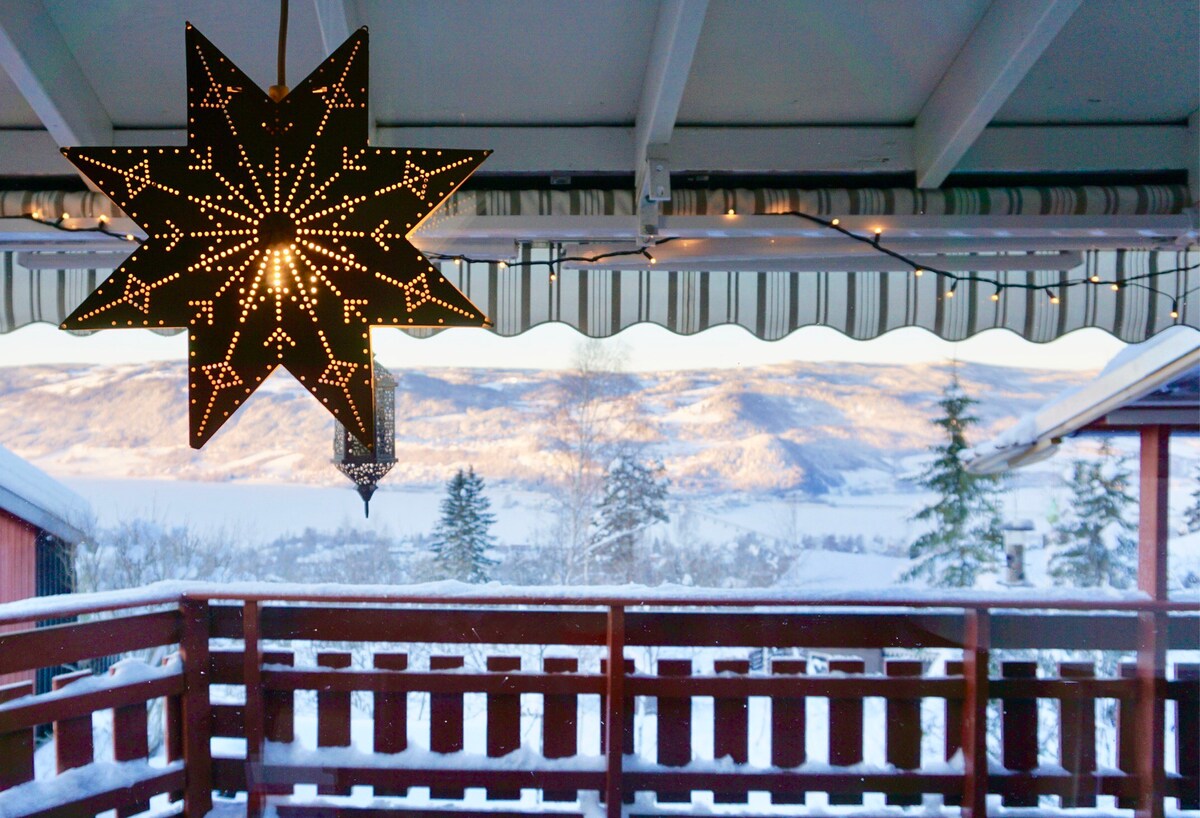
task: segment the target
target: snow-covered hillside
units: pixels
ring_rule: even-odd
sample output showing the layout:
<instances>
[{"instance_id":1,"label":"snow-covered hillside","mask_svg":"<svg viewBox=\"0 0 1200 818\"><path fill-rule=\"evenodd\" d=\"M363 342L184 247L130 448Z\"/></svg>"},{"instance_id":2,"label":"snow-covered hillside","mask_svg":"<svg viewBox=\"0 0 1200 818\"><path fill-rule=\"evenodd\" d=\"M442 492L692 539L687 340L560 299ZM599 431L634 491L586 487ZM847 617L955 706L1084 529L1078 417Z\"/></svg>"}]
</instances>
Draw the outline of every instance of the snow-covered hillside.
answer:
<instances>
[{"instance_id":1,"label":"snow-covered hillside","mask_svg":"<svg viewBox=\"0 0 1200 818\"><path fill-rule=\"evenodd\" d=\"M872 473L889 482L912 471L913 462L936 438L929 420L948 369L937 365L896 366L804 363L752 369L648 373L625 376L623 388L637 422L635 435L651 454L664 460L675 491L706 494L804 491L809 497L868 489L855 477ZM187 447L185 370L181 362L142 365L0 368L0 443L59 477L128 478L272 482L309 485L340 485L343 479L329 464L333 421L289 375L278 372L201 452ZM387 481L391 486L437 487L460 466L471 464L489 480L534 489L549 479L550 406L558 372L444 369L399 371L397 397L397 465ZM967 390L982 399L980 437L1082 378L1078 375L964 364L960 369Z\"/></svg>"}]
</instances>

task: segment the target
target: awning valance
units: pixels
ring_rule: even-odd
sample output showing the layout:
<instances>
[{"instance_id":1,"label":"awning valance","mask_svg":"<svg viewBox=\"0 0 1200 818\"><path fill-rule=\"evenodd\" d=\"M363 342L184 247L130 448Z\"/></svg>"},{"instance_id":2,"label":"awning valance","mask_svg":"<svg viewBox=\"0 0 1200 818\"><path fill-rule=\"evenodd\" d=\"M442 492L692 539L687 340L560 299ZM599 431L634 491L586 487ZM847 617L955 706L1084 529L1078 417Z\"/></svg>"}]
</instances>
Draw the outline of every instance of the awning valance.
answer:
<instances>
[{"instance_id":1,"label":"awning valance","mask_svg":"<svg viewBox=\"0 0 1200 818\"><path fill-rule=\"evenodd\" d=\"M492 317L495 333L509 337L549 322L566 323L589 337L607 337L637 323L653 323L685 336L722 324L737 324L763 340L777 340L804 326L829 326L857 339L870 339L900 327L922 327L947 340L960 340L989 329L1006 328L1034 342L1046 342L1083 327L1097 327L1134 344L1178 323L1200 329L1200 269L1153 278L1157 293L1134 285L1113 292L1107 282L1121 282L1138 275L1200 263L1200 252L1094 251L1083 254L1080 266L1070 271L987 272L987 279L1054 288L1058 302L1053 304L1045 290L1006 290L998 302L991 299L996 287L981 280L964 280L950 297L947 286L934 275L915 277L909 272L789 271L785 272L559 269L523 268L484 263L441 262L443 274ZM18 264L14 252L0 254L0 331L7 332L33 322L59 323L109 272L105 270L28 270ZM555 248L525 248L520 253L521 260L548 258ZM1105 283L1070 287L1060 285L1093 276ZM411 335L429 335L431 330L412 330Z\"/></svg>"},{"instance_id":2,"label":"awning valance","mask_svg":"<svg viewBox=\"0 0 1200 818\"><path fill-rule=\"evenodd\" d=\"M612 259L613 269L440 262L443 273L493 318L498 335L512 336L549 321L568 324L588 336L605 338L637 323L653 323L683 335L723 324L740 325L761 339L775 340L805 326L828 326L862 340L904 327L922 327L948 340L959 340L989 329L1006 328L1034 342L1047 342L1079 328L1098 327L1127 342L1139 342L1176 323L1200 329L1200 271L1181 269L1200 263L1200 253L1177 244L1195 230L1186 187L1173 185L947 189L777 189L677 190L663 209L664 223L685 238L662 249L704 245L696 256L648 269L630 269ZM457 193L413 238L428 251L532 262L636 238L634 194L620 190L488 190ZM34 322L60 323L109 273L109 269L52 269L77 248L93 264L109 263L129 245L93 234L67 234L30 224L40 231L26 248L42 253L37 264L22 252L0 252L0 333ZM793 211L874 225L867 217L892 216L888 237L895 247L955 270L958 285L934 275L918 276L872 249L786 214ZM85 219L109 215L116 230L132 229L101 195L86 192L0 192L0 218L39 213L52 219L64 211ZM9 246L23 246L9 234Z\"/></svg>"}]
</instances>

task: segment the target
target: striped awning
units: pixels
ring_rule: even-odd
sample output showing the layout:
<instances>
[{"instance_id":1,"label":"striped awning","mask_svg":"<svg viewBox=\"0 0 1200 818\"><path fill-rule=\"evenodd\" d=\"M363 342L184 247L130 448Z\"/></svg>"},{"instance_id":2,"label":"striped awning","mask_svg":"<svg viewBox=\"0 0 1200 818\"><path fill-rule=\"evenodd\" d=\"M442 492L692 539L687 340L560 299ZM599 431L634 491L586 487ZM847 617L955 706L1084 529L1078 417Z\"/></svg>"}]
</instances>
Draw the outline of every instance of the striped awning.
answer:
<instances>
[{"instance_id":1,"label":"striped awning","mask_svg":"<svg viewBox=\"0 0 1200 818\"><path fill-rule=\"evenodd\" d=\"M960 340L986 330L1004 327L1034 342L1046 342L1083 327L1097 327L1134 344L1178 323L1200 329L1200 270L1174 273L1153 279L1158 293L1132 286L1113 292L1107 282L1200 262L1200 252L1100 251L1083 254L1083 264L1071 271L989 272L980 275L1020 284L1057 286L1094 275L1106 283L1057 289L1058 303L1052 303L1045 290L1006 290L999 301L993 301L994 286L981 280L964 280L950 298L945 284L932 275L917 277L905 272L791 271L785 272L558 269L554 275L549 267L524 268L442 262L443 274L492 317L497 335L513 336L545 323L566 323L589 337L609 337L634 324L653 323L679 334L693 334L718 325L739 325L763 340L777 340L804 326L829 326L855 339L869 339L902 327L922 327L947 340ZM16 263L14 252L0 255L3 285L0 289L0 331L7 332L33 322L60 323L107 274L107 270L27 270ZM521 252L522 260L546 259L555 248L525 248ZM404 330L421 338L433 330Z\"/></svg>"},{"instance_id":2,"label":"striped awning","mask_svg":"<svg viewBox=\"0 0 1200 818\"><path fill-rule=\"evenodd\" d=\"M901 327L922 327L945 339L960 340L989 329L1006 328L1034 342L1048 342L1079 328L1098 327L1129 343L1140 342L1176 323L1200 328L1200 271L1176 272L1149 280L1154 290L1135 284L1113 291L1109 285L1149 273L1200 263L1200 251L1093 250L1082 253L1075 269L1022 271L1011 259L1031 256L1009 253L1005 270L982 272L959 283L951 297L946 282L933 275L918 277L907 271L787 270L687 270L587 269L504 266L488 263L441 263L443 274L492 317L498 335L513 336L545 323L566 323L589 337L607 337L638 323L654 323L680 334L693 334L718 325L740 325L759 338L775 341L804 326L830 326L855 339L870 339ZM822 215L945 215L980 216L1177 215L1188 206L1187 189L1180 185L919 190L679 190L663 210L667 216L721 214L732 208L740 214L771 215L793 210ZM110 271L105 269L26 269L13 252L0 253L0 333L34 322L60 323ZM628 216L635 211L629 191L481 191L458 193L433 219L433 229L453 233L448 224L506 216ZM30 212L34 206L52 214L68 207L83 216L111 213L107 201L93 193L0 193L0 216ZM550 259L562 246L525 242L518 249L519 261ZM1007 289L993 302L994 282L1052 288L1058 303L1051 302L1049 290ZM1064 287L1095 275L1103 283ZM429 336L433 330L410 330L412 335ZM985 257L995 269L996 252Z\"/></svg>"}]
</instances>

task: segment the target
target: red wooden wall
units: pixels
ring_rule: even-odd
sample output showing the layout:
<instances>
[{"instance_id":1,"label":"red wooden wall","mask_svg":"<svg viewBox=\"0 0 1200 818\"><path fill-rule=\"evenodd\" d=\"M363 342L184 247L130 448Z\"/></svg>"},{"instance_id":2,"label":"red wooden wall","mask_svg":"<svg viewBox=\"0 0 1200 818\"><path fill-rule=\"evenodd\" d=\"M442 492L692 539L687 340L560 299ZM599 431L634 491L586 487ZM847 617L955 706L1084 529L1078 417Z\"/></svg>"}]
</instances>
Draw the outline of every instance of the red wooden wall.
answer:
<instances>
[{"instance_id":1,"label":"red wooden wall","mask_svg":"<svg viewBox=\"0 0 1200 818\"><path fill-rule=\"evenodd\" d=\"M36 592L36 529L24 521L0 509L0 603L8 602L32 597ZM0 675L0 685L18 681L24 681L33 679L32 671ZM24 630L29 625L21 624L12 624L0 627L0 633Z\"/></svg>"}]
</instances>

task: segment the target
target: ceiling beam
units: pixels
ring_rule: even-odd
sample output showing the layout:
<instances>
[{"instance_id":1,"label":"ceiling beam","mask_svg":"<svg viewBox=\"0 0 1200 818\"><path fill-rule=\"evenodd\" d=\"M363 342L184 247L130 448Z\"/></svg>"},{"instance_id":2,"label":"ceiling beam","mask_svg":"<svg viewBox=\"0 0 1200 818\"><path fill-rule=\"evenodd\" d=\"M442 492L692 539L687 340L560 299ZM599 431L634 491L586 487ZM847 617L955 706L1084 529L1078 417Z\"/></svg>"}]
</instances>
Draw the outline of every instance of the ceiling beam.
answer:
<instances>
[{"instance_id":1,"label":"ceiling beam","mask_svg":"<svg viewBox=\"0 0 1200 818\"><path fill-rule=\"evenodd\" d=\"M677 126L672 136L671 155L673 173L846 174L914 172L912 128L888 126L870 127L781 127L739 128ZM1183 170L1195 165L1186 124L1113 126L988 127L959 164L956 171L989 174L1130 173ZM629 174L634 129L616 126L495 127L381 127L377 144L384 147L489 148L495 151L476 175L494 174ZM74 175L74 168L58 154L56 142L44 131L0 130L0 177ZM119 146L186 145L185 131L117 129L112 142Z\"/></svg>"},{"instance_id":2,"label":"ceiling beam","mask_svg":"<svg viewBox=\"0 0 1200 818\"><path fill-rule=\"evenodd\" d=\"M361 26L360 19L354 0L312 0L318 21L324 53L330 54Z\"/></svg>"},{"instance_id":3,"label":"ceiling beam","mask_svg":"<svg viewBox=\"0 0 1200 818\"><path fill-rule=\"evenodd\" d=\"M332 54L354 32L365 24L355 0L312 0L319 27L323 50L326 55ZM372 110L371 101L368 98L368 144L377 145L376 119Z\"/></svg>"},{"instance_id":4,"label":"ceiling beam","mask_svg":"<svg viewBox=\"0 0 1200 818\"><path fill-rule=\"evenodd\" d=\"M706 13L708 0L668 0L660 4L654 36L644 78L634 136L634 168L639 167L645 159L649 146L669 144Z\"/></svg>"},{"instance_id":5,"label":"ceiling beam","mask_svg":"<svg viewBox=\"0 0 1200 818\"><path fill-rule=\"evenodd\" d=\"M915 153L918 188L936 188L944 181L1078 7L1082 0L993 0L918 115L915 124Z\"/></svg>"},{"instance_id":6,"label":"ceiling beam","mask_svg":"<svg viewBox=\"0 0 1200 818\"><path fill-rule=\"evenodd\" d=\"M655 30L645 73L633 137L633 164L641 223L651 226L657 222L658 202L670 199L670 168L667 162L666 151L672 135L706 13L708 0L666 0L659 5Z\"/></svg>"},{"instance_id":7,"label":"ceiling beam","mask_svg":"<svg viewBox=\"0 0 1200 818\"><path fill-rule=\"evenodd\" d=\"M107 145L112 143L112 124L108 114L40 0L4 0L0 5L0 63L41 121L58 146Z\"/></svg>"}]
</instances>

